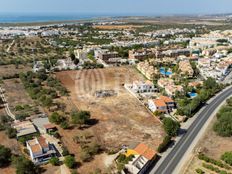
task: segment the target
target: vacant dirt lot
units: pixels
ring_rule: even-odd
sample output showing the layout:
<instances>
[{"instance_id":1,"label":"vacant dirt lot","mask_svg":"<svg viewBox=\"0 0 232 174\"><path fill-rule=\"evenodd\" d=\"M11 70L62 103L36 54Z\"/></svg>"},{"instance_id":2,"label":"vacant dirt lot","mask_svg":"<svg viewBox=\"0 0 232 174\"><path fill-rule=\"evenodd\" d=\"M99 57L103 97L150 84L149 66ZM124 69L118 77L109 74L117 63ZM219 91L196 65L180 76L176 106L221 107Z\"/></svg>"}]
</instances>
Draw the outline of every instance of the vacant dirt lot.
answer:
<instances>
[{"instance_id":1,"label":"vacant dirt lot","mask_svg":"<svg viewBox=\"0 0 232 174\"><path fill-rule=\"evenodd\" d=\"M143 80L143 76L138 73L133 67L117 67L113 68L89 70L75 71L67 71L56 73L57 77L71 93L70 94L69 100L81 110L87 110L91 112L92 118L96 120L96 124L87 129L94 134L99 144L108 149L112 149L119 148L123 145L128 145L143 142L149 145L153 148L156 149L158 145L162 140L164 132L160 122L147 111L145 107L124 88L123 83L130 83L135 80ZM73 137L81 131L75 128L71 130L60 130L64 144L69 148L69 150L77 156L79 156L77 144L73 142ZM85 163L77 170L84 173L93 172L97 169L95 168L105 169L104 163L105 165L106 154L97 155L91 163ZM99 90L114 90L117 94L111 97L99 98L95 97L95 92Z\"/></svg>"},{"instance_id":2,"label":"vacant dirt lot","mask_svg":"<svg viewBox=\"0 0 232 174\"><path fill-rule=\"evenodd\" d=\"M115 30L128 29L132 29L144 27L143 25L98 25L93 27L97 29L108 30Z\"/></svg>"},{"instance_id":3,"label":"vacant dirt lot","mask_svg":"<svg viewBox=\"0 0 232 174\"><path fill-rule=\"evenodd\" d=\"M131 82L135 80L142 80L143 78L135 69L126 67L122 67L118 68L112 68L92 70L72 71L58 72L57 76L61 81L71 92L71 99L74 104L76 104L79 109L91 111L92 117L100 122L94 126L94 129L99 138L106 147L119 147L124 144L129 145L135 142L143 142L149 145L155 149L162 139L164 133L163 133L160 122L149 113L140 102L136 99L124 88L123 84ZM97 98L94 93L99 90L114 90L118 94L115 96L101 98Z\"/></svg>"}]
</instances>

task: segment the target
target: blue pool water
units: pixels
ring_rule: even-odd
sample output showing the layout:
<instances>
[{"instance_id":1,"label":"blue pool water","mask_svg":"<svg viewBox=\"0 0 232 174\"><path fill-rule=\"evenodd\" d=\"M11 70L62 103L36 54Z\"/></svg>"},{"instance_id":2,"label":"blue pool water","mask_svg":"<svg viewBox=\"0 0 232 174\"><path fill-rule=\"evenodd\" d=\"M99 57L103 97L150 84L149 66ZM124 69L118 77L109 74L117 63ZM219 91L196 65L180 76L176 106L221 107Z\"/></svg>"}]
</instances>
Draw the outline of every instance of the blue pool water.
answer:
<instances>
[{"instance_id":1,"label":"blue pool water","mask_svg":"<svg viewBox=\"0 0 232 174\"><path fill-rule=\"evenodd\" d=\"M197 93L191 92L189 92L188 95L192 98L196 97L197 95Z\"/></svg>"},{"instance_id":2,"label":"blue pool water","mask_svg":"<svg viewBox=\"0 0 232 174\"><path fill-rule=\"evenodd\" d=\"M168 71L165 71L165 68L161 67L160 69L160 73L163 75L169 76L172 75L172 72Z\"/></svg>"}]
</instances>

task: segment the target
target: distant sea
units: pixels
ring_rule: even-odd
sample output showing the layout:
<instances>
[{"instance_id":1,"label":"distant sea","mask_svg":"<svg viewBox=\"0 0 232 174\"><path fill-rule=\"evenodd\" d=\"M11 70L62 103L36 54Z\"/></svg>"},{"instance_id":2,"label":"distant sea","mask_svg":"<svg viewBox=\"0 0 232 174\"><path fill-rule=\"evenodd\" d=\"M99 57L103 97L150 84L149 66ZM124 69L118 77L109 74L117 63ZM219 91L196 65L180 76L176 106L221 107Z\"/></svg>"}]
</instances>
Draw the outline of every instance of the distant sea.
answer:
<instances>
[{"instance_id":1,"label":"distant sea","mask_svg":"<svg viewBox=\"0 0 232 174\"><path fill-rule=\"evenodd\" d=\"M105 17L112 17L115 15L108 15L90 14L82 14L66 15L68 14L63 15L59 14L57 15L51 14L53 15L45 15L37 14L39 15L33 14L28 14L24 15L16 14L1 14L0 12L0 23L30 23L43 22L47 22L64 21L83 20L100 18Z\"/></svg>"}]
</instances>

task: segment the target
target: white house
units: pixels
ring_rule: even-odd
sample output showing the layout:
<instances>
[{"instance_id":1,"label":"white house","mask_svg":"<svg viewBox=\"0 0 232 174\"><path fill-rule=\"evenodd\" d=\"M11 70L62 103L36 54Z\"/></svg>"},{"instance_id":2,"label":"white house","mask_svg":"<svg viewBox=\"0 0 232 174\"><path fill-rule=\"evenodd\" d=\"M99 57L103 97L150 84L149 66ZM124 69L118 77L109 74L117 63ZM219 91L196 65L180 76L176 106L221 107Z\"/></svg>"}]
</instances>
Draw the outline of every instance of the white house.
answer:
<instances>
[{"instance_id":1,"label":"white house","mask_svg":"<svg viewBox=\"0 0 232 174\"><path fill-rule=\"evenodd\" d=\"M157 89L151 81L141 82L143 81L134 81L132 85L132 90L137 93L153 92L157 92Z\"/></svg>"},{"instance_id":2,"label":"white house","mask_svg":"<svg viewBox=\"0 0 232 174\"><path fill-rule=\"evenodd\" d=\"M47 162L51 157L56 156L56 152L54 146L49 143L45 138L41 136L41 137L30 140L26 142L27 149L29 150L30 156L32 160L35 164L42 164Z\"/></svg>"},{"instance_id":3,"label":"white house","mask_svg":"<svg viewBox=\"0 0 232 174\"><path fill-rule=\"evenodd\" d=\"M175 108L175 104L174 100L173 100L170 98L166 96L160 96L159 98L154 100L150 99L148 101L148 108L153 112L158 111L163 113L167 113L173 111L171 110Z\"/></svg>"},{"instance_id":4,"label":"white house","mask_svg":"<svg viewBox=\"0 0 232 174\"><path fill-rule=\"evenodd\" d=\"M149 99L148 101L148 105L149 109L153 112L157 111L165 113L169 112L168 111L168 109L166 104L163 100L159 99L154 99L156 100Z\"/></svg>"}]
</instances>

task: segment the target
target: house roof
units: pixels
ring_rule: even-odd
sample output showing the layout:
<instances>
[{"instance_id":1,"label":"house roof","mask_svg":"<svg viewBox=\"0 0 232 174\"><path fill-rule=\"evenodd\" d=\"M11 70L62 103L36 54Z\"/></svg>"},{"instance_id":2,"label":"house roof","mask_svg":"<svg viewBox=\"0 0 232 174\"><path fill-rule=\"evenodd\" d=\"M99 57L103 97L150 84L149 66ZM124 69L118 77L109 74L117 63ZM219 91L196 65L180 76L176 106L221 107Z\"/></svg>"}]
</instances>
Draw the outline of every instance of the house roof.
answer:
<instances>
[{"instance_id":1,"label":"house roof","mask_svg":"<svg viewBox=\"0 0 232 174\"><path fill-rule=\"evenodd\" d=\"M49 124L51 123L43 125L45 129L53 129L57 127L53 124Z\"/></svg>"},{"instance_id":2,"label":"house roof","mask_svg":"<svg viewBox=\"0 0 232 174\"><path fill-rule=\"evenodd\" d=\"M13 126L17 131L17 137L18 137L31 134L36 133L37 131L32 123L33 122L28 121L24 121L22 122L18 122L13 125Z\"/></svg>"},{"instance_id":3,"label":"house roof","mask_svg":"<svg viewBox=\"0 0 232 174\"><path fill-rule=\"evenodd\" d=\"M40 145L38 144L33 145L29 146L31 147L31 151L34 153L41 152L41 150L42 150Z\"/></svg>"},{"instance_id":4,"label":"house roof","mask_svg":"<svg viewBox=\"0 0 232 174\"><path fill-rule=\"evenodd\" d=\"M50 123L48 119L48 117L38 117L40 118L36 118L32 120L33 124L40 130L43 130L44 129L44 125L49 124Z\"/></svg>"},{"instance_id":5,"label":"house roof","mask_svg":"<svg viewBox=\"0 0 232 174\"><path fill-rule=\"evenodd\" d=\"M46 143L46 139L44 137L40 136L38 139L38 141L41 147L44 148L48 148L49 147L47 141Z\"/></svg>"},{"instance_id":6,"label":"house roof","mask_svg":"<svg viewBox=\"0 0 232 174\"><path fill-rule=\"evenodd\" d=\"M165 107L166 105L166 103L161 99L156 99L155 98L154 103L157 107Z\"/></svg>"},{"instance_id":7,"label":"house roof","mask_svg":"<svg viewBox=\"0 0 232 174\"><path fill-rule=\"evenodd\" d=\"M134 152L135 150L138 154L143 156L149 160L151 160L156 154L156 152L152 149L150 148L146 145L142 143L139 144L135 147Z\"/></svg>"},{"instance_id":8,"label":"house roof","mask_svg":"<svg viewBox=\"0 0 232 174\"><path fill-rule=\"evenodd\" d=\"M158 97L166 103L170 103L175 101L169 97L165 96L159 96L161 97Z\"/></svg>"}]
</instances>

